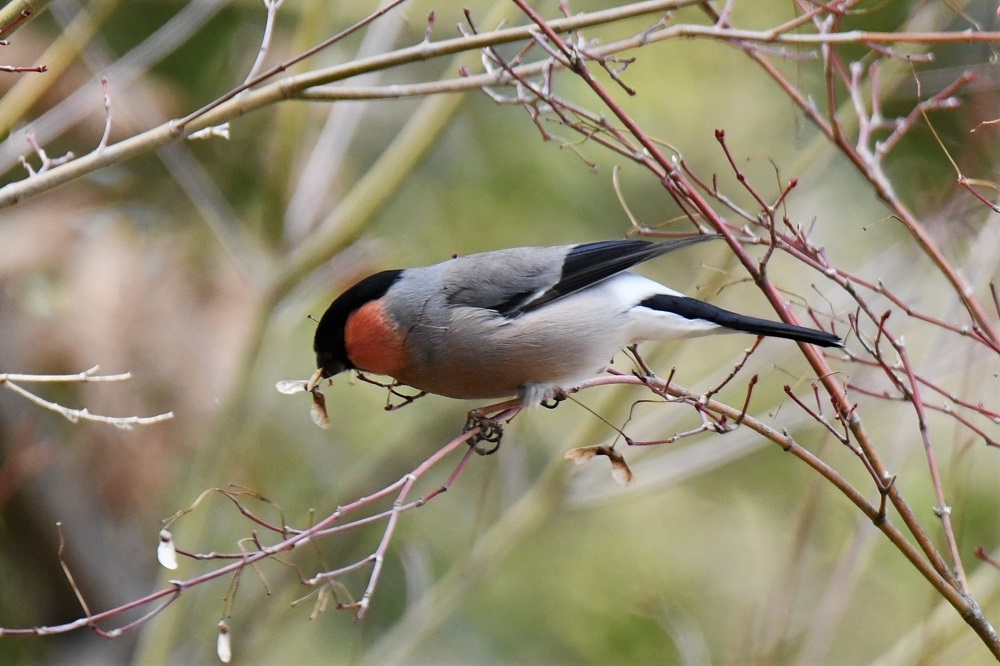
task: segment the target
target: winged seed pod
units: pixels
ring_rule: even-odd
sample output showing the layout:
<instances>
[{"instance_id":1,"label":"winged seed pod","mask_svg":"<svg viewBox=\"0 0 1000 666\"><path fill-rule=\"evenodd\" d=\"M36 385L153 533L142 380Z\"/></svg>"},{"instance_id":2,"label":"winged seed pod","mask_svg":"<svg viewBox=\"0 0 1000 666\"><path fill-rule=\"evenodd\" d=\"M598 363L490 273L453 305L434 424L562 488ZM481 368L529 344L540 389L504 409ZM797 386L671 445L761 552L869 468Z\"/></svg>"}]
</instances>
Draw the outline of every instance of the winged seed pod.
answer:
<instances>
[{"instance_id":1,"label":"winged seed pod","mask_svg":"<svg viewBox=\"0 0 1000 666\"><path fill-rule=\"evenodd\" d=\"M174 571L178 566L176 550L174 544L171 533L167 529L162 529L159 534L159 542L157 548L157 558L160 564L166 568Z\"/></svg>"},{"instance_id":2,"label":"winged seed pod","mask_svg":"<svg viewBox=\"0 0 1000 666\"><path fill-rule=\"evenodd\" d=\"M232 656L231 635L229 627L225 620L221 620L218 625L219 631L217 641L217 653L219 660L223 663L230 663Z\"/></svg>"}]
</instances>

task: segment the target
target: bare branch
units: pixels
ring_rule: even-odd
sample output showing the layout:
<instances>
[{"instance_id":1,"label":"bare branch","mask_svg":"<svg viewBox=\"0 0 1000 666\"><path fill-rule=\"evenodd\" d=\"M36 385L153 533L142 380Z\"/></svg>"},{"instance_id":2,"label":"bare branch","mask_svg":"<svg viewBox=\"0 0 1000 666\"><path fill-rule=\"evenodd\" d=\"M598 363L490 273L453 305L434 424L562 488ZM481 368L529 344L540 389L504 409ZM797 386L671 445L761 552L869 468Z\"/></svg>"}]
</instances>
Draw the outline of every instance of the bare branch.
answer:
<instances>
[{"instance_id":1,"label":"bare branch","mask_svg":"<svg viewBox=\"0 0 1000 666\"><path fill-rule=\"evenodd\" d=\"M49 401L22 387L19 383L114 382L131 379L131 373L111 375L97 375L100 366L95 366L85 371L71 375L38 375L7 373L0 373L0 384L37 405L61 415L72 423L86 421L110 424L120 429L129 430L138 425L149 425L172 419L172 411L148 417L131 416L127 417L114 417L94 414L85 409L74 409L65 407L57 403Z\"/></svg>"}]
</instances>

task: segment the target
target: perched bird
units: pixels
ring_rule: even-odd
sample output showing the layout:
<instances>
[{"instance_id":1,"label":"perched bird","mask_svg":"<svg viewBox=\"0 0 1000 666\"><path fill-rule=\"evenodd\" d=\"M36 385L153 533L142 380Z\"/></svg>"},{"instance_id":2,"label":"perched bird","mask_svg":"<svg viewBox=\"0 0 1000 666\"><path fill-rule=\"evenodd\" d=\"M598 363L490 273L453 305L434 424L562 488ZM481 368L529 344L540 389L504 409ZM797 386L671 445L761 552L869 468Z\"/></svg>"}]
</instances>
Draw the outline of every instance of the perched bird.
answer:
<instances>
[{"instance_id":1,"label":"perched bird","mask_svg":"<svg viewBox=\"0 0 1000 666\"><path fill-rule=\"evenodd\" d=\"M698 236L660 243L632 240L616 240L551 247L514 248L464 256L427 267L384 271L363 279L334 300L320 320L313 343L321 378L352 369L383 375L423 391L461 399L518 397L524 405L535 405L559 395L604 370L614 355L627 346L643 340L667 340L736 332L785 338L827 347L842 345L838 336L826 332L737 314L683 295L627 269L658 256L718 236Z\"/></svg>"}]
</instances>

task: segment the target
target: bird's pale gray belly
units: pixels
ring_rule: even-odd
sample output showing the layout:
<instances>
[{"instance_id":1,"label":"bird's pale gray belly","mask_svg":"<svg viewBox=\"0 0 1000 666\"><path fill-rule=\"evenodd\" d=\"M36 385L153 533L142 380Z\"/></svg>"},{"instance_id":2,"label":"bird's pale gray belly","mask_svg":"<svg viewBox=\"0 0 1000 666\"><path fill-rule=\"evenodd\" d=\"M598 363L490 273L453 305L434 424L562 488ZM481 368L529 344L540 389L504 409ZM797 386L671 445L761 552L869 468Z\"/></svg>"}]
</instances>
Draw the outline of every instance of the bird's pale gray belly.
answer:
<instances>
[{"instance_id":1,"label":"bird's pale gray belly","mask_svg":"<svg viewBox=\"0 0 1000 666\"><path fill-rule=\"evenodd\" d=\"M491 312L469 308L458 309L446 329L422 332L417 328L411 334L426 336L418 345L410 344L409 348L430 351L420 356L414 355L412 367L399 375L397 379L422 390L454 398L471 399L497 398L513 396L526 384L541 384L554 387L569 388L601 371L621 347L627 343L620 328L594 322L595 313L553 305L540 311L507 320Z\"/></svg>"}]
</instances>

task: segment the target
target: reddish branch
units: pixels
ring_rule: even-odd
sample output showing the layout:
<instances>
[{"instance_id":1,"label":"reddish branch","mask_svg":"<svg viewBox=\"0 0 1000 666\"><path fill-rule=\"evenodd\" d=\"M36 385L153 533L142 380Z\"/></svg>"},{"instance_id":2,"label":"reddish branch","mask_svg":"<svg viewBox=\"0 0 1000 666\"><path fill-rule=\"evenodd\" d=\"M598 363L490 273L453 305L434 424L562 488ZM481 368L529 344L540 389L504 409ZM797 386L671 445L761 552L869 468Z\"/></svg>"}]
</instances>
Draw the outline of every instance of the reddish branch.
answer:
<instances>
[{"instance_id":1,"label":"reddish branch","mask_svg":"<svg viewBox=\"0 0 1000 666\"><path fill-rule=\"evenodd\" d=\"M800 343L800 348L829 396L839 418L846 424L859 448L880 492L892 503L923 552L919 568L933 585L948 599L996 655L1000 657L1000 639L970 598L940 480L914 373L907 360L904 364L933 483L954 569L946 565L929 536L894 484L887 482L894 477L886 469L857 411L824 356L814 347ZM570 45L546 24L545 20L523 0L513 0L541 31L536 38L540 46L582 79L644 150L633 159L651 170L694 224L706 223L726 240L734 254L783 320L795 324L799 323L786 306L780 292L766 277L763 264L756 262L739 243L732 228L718 215L674 161L670 160L588 70L586 52ZM997 339L992 322L972 295L972 289L931 241L921 225L895 195L885 179L877 160L866 158L847 139L836 123L835 71L845 85L851 85L829 42L823 45L828 77L829 122L825 121L813 110L810 115L827 135L869 179L878 194L892 206L922 248L950 281L986 340L995 343ZM761 64L766 63L753 47L745 45L744 50ZM761 197L755 197L766 215L774 212ZM838 16L832 14L824 29L835 30ZM559 101L550 96L542 98L555 109ZM905 356L905 349L893 339L893 346ZM616 138L620 135L609 129L609 134ZM768 227L773 235L774 225L772 220ZM725 135L720 132L717 136L722 143ZM885 514L876 514L879 522ZM903 551L902 543L893 541ZM783 80L788 90L793 88Z\"/></svg>"},{"instance_id":2,"label":"reddish branch","mask_svg":"<svg viewBox=\"0 0 1000 666\"><path fill-rule=\"evenodd\" d=\"M854 165L858 171L871 185L876 193L893 211L895 215L951 284L956 294L986 338L996 345L1000 342L994 323L974 295L974 291L951 261L947 259L918 219L898 197L882 171L880 162L864 147L855 146L842 131L837 119L836 79L850 89L851 81L846 68L838 55L831 34L835 31L839 13L822 4L824 11L829 11L830 23L825 20L823 12L818 11L821 5L811 4L802 8L808 10L816 26L826 38L821 47L826 65L827 85L827 109L828 117L824 118L814 104L804 95L749 41L736 44L771 77L805 115ZM933 43L942 41L943 34L925 34L917 43ZM861 123L870 122L870 115L862 114L858 118ZM717 19L707 4L701 6ZM965 81L965 75L959 80Z\"/></svg>"},{"instance_id":3,"label":"reddish branch","mask_svg":"<svg viewBox=\"0 0 1000 666\"><path fill-rule=\"evenodd\" d=\"M339 507L331 514L308 529L298 530L273 525L242 506L231 492L223 493L239 507L241 513L255 523L284 536L287 532L292 535L271 546L263 546L257 540L258 550L236 554L215 553L197 554L177 550L194 560L237 560L193 578L172 581L170 586L122 606L98 613L91 613L79 592L66 565L64 570L84 609L86 616L72 622L59 625L18 629L0 628L0 636L47 635L65 633L87 627L104 638L113 638L150 620L187 590L228 575L239 575L246 567L296 549L312 541L379 521L387 521L383 536L377 549L368 557L334 571L322 573L302 582L308 585L323 584L343 573L370 565L372 569L366 589L359 601L340 606L355 611L358 620L364 616L379 578L387 549L401 514L421 506L448 489L463 469L473 450L469 448L454 471L444 484L426 495L415 500L408 499L413 486L431 469L447 456L478 434L476 430L471 430L449 442L409 473L394 483L372 494ZM119 616L127 611L142 608L160 603L136 621L111 630L104 630L99 623ZM392 508L377 514L342 523L345 517L379 500L395 495Z\"/></svg>"}]
</instances>

